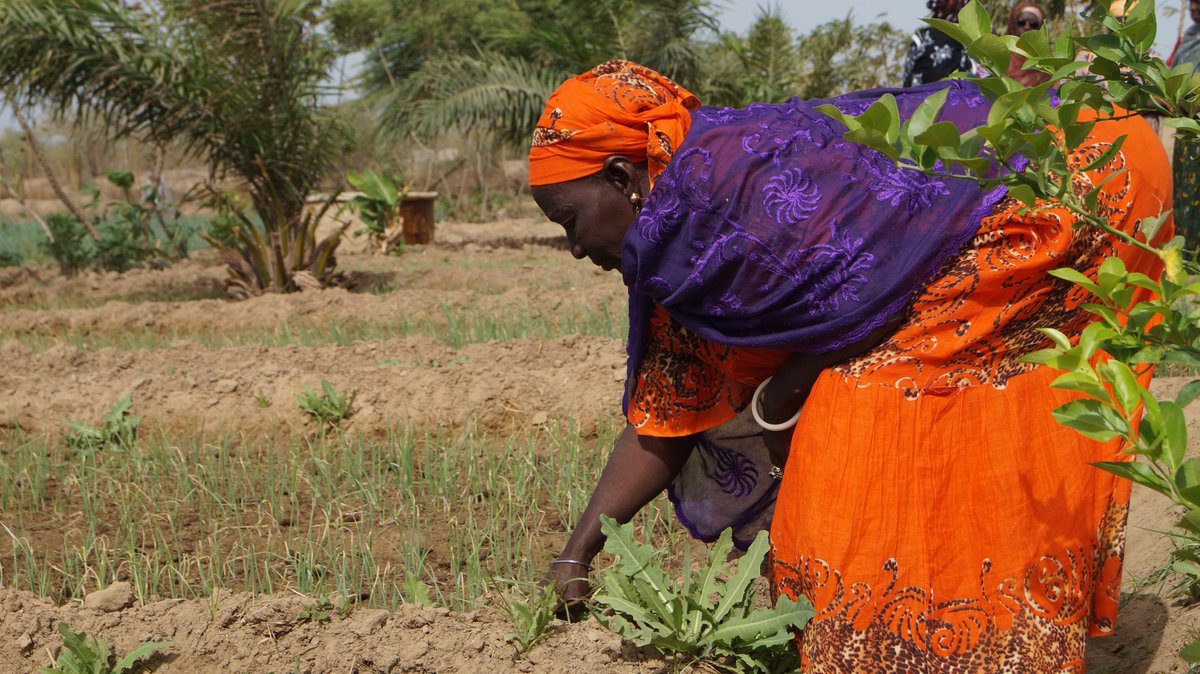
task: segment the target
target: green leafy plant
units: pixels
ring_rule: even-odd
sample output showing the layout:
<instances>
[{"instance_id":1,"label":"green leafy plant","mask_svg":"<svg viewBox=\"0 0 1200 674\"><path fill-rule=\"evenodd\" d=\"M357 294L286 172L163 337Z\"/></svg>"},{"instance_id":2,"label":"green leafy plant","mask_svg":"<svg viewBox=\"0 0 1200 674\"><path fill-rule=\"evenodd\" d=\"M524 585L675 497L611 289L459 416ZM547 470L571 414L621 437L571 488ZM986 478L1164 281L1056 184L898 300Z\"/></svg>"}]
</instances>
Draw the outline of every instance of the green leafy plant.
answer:
<instances>
[{"instance_id":1,"label":"green leafy plant","mask_svg":"<svg viewBox=\"0 0 1200 674\"><path fill-rule=\"evenodd\" d=\"M132 413L132 396L125 396L113 404L106 413L103 422L99 427L75 421L67 421L69 429L66 437L67 445L83 453L92 453L107 449L132 449L136 440L137 431L141 421L141 416Z\"/></svg>"},{"instance_id":2,"label":"green leafy plant","mask_svg":"<svg viewBox=\"0 0 1200 674\"><path fill-rule=\"evenodd\" d=\"M161 202L161 195L157 188L147 189L142 197L134 196L132 190L135 178L131 171L106 171L106 180L122 190L123 199L99 209L100 190L91 186L92 201L83 207L83 212L101 211L94 221L98 237L89 236L85 226L73 215L65 213L54 214L45 219L51 237L41 244L44 251L55 259L63 275L72 276L84 269L105 270L122 272L143 265L162 266L172 261L186 257L190 240L195 230L181 220L179 211Z\"/></svg>"},{"instance_id":3,"label":"green leafy plant","mask_svg":"<svg viewBox=\"0 0 1200 674\"><path fill-rule=\"evenodd\" d=\"M402 251L404 242L403 231L399 226L399 209L404 196L404 190L398 190L393 180L386 175L367 170L360 173L353 171L347 172L347 180L359 193L349 201L348 207L356 211L366 226L355 233L365 233L370 237L373 249L381 253L386 254Z\"/></svg>"},{"instance_id":4,"label":"green leafy plant","mask_svg":"<svg viewBox=\"0 0 1200 674\"><path fill-rule=\"evenodd\" d=\"M330 622L332 618L331 612L334 608L332 603L327 599L322 599L311 603L307 603L302 606L300 613L300 617L304 620L324 624Z\"/></svg>"},{"instance_id":5,"label":"green leafy plant","mask_svg":"<svg viewBox=\"0 0 1200 674\"><path fill-rule=\"evenodd\" d=\"M45 221L52 237L39 244L42 252L52 257L57 263L62 274L68 277L74 277L80 270L89 268L92 256L89 252L88 234L86 228L73 216L67 213L55 213L46 217Z\"/></svg>"},{"instance_id":6,"label":"green leafy plant","mask_svg":"<svg viewBox=\"0 0 1200 674\"><path fill-rule=\"evenodd\" d=\"M546 635L548 628L555 618L555 613L559 604L558 594L552 584L535 584L523 589L515 588L505 593L503 607L514 626L514 631L505 635L507 639L516 641L520 645L523 652L527 652Z\"/></svg>"},{"instance_id":7,"label":"green leafy plant","mask_svg":"<svg viewBox=\"0 0 1200 674\"><path fill-rule=\"evenodd\" d=\"M64 649L59 655L53 667L42 667L38 669L39 674L121 674L132 670L138 663L160 649L170 645L172 641L159 641L145 642L123 657L113 662L114 655L106 642L82 631L76 631L64 622L59 622L58 629L63 638Z\"/></svg>"},{"instance_id":8,"label":"green leafy plant","mask_svg":"<svg viewBox=\"0 0 1200 674\"><path fill-rule=\"evenodd\" d=\"M725 563L733 547L731 531L727 529L710 549L707 561L698 571L691 572L685 559L685 577L675 582L661 564L661 552L634 539L632 524L620 525L611 518L601 516L601 527L607 538L605 550L619 559L602 574L602 588L592 600L599 609L597 619L610 629L642 646L649 645L665 653L673 653L692 662L704 662L717 669L732 672L792 672L798 668L796 649L791 646L793 631L803 628L815 613L809 601L781 596L774 607L757 609L752 584L770 547L767 531L761 531L733 571Z\"/></svg>"},{"instance_id":9,"label":"green leafy plant","mask_svg":"<svg viewBox=\"0 0 1200 674\"><path fill-rule=\"evenodd\" d=\"M352 415L356 391L348 394L337 392L327 379L322 379L320 392L306 386L301 394L297 394L297 401L302 411L307 414L323 426L335 425Z\"/></svg>"},{"instance_id":10,"label":"green leafy plant","mask_svg":"<svg viewBox=\"0 0 1200 674\"><path fill-rule=\"evenodd\" d=\"M1105 184L1091 185L1077 174L1106 165L1121 150L1122 138L1088 164L1074 169L1066 158L1084 143L1096 121L1079 121L1083 110L1095 111L1097 119L1122 118L1127 110L1157 114L1183 138L1200 135L1200 76L1190 63L1169 67L1149 52L1157 33L1154 1L1141 0L1121 19L1099 2L1084 19L1103 29L1097 34L1077 37L1068 32L1052 44L1045 29L1015 37L992 35L988 13L974 0L960 13L958 24L934 20L928 22L967 46L968 52L994 74L971 79L993 103L986 125L961 131L949 123L935 121L946 94L931 96L906 120L900 119L894 99L886 95L861 115L851 117L826 106L825 112L847 124L846 137L930 173L968 175L984 185L1001 185L1032 209L1045 199L1068 209L1081 226L1092 226L1162 259L1163 271L1157 278L1128 270L1119 257L1104 261L1094 279L1068 267L1051 273L1089 293L1093 300L1081 306L1094 316L1076 340L1054 329L1044 329L1048 348L1029 354L1028 360L1064 371L1052 385L1081 395L1054 411L1057 421L1101 442L1120 439L1135 461L1103 462L1097 466L1166 495L1186 511L1171 534L1178 550L1171 566L1188 592L1200 583L1200 567L1193 552L1200 546L1200 458L1187 456L1188 430L1182 409L1200 396L1200 379L1187 384L1173 398L1159 399L1138 381L1154 366L1170 364L1195 372L1200 366L1200 262L1179 236L1160 244L1153 243L1166 214L1139 222L1140 239L1112 227L1097 204ZM1012 52L1026 57L1025 67L1051 74L1050 82L1029 88L1003 76ZM1027 170L988 174L994 160L1010 167L1018 154L1031 160ZM1200 663L1199 640L1179 653L1187 662ZM1076 58L1080 48L1092 54L1088 61ZM1057 90L1057 104L1048 96L1051 86Z\"/></svg>"}]
</instances>

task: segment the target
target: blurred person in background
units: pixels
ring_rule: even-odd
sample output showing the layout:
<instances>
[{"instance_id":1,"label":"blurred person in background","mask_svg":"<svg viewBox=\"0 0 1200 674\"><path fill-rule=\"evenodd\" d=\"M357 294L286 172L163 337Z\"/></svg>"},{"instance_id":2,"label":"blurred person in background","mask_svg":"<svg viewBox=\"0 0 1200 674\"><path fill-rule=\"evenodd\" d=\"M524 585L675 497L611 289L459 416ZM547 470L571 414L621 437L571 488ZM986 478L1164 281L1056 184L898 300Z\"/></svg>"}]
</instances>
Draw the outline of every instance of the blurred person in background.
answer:
<instances>
[{"instance_id":1,"label":"blurred person in background","mask_svg":"<svg viewBox=\"0 0 1200 674\"><path fill-rule=\"evenodd\" d=\"M1029 31L1041 29L1045 22L1045 10L1037 2L1020 2L1011 11L1008 19L1007 33L1018 37ZM1026 70L1022 67L1027 59L1023 56L1013 53L1010 57L1010 64L1005 74L1027 86L1036 86L1049 80L1050 74L1035 70Z\"/></svg>"},{"instance_id":2,"label":"blurred person in background","mask_svg":"<svg viewBox=\"0 0 1200 674\"><path fill-rule=\"evenodd\" d=\"M968 55L964 46L945 34L929 26L925 26L914 32L904 63L903 86L907 88L941 80L958 71L981 73L977 65ZM960 10L967 4L967 0L927 0L927 6L931 11L933 18L956 22Z\"/></svg>"}]
</instances>

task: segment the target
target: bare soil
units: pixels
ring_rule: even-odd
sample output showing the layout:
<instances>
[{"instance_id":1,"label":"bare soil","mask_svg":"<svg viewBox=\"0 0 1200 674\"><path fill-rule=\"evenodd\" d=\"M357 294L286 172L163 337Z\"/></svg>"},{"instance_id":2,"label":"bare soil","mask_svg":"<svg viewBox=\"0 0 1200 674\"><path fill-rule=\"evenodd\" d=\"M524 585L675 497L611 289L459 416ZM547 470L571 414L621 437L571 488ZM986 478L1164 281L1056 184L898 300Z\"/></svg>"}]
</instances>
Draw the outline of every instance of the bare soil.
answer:
<instances>
[{"instance_id":1,"label":"bare soil","mask_svg":"<svg viewBox=\"0 0 1200 674\"><path fill-rule=\"evenodd\" d=\"M114 400L130 394L145 424L171 431L273 435L312 432L313 424L293 402L297 393L326 379L339 390L358 392L347 431L375 438L398 426L513 430L570 417L583 427L616 419L625 367L620 329L603 336L593 322L590 334L458 340L454 322L468 316L507 313L559 328L606 307L614 323L622 320L625 292L617 275L604 275L570 258L554 225L521 221L479 225L438 224L438 242L393 258L370 257L348 246L341 259L356 287L230 302L220 297L224 270L203 255L169 269L62 279L51 269L0 271L0 426L47 434L61 433L65 419L97 421ZM661 672L670 664L637 651L593 622L554 625L545 641L524 656L506 635L514 629L500 611L486 608L467 614L407 605L395 613L361 607L325 621L304 617L305 597L289 593L261 596L222 594L211 600L141 600L126 608L56 604L23 591L0 589L0 673L32 671L51 662L62 642L55 627L62 620L103 638L123 653L145 640L172 640L151 665L159 672L501 672ZM1126 557L1126 594L1116 636L1093 640L1089 650L1089 672L1186 672L1175 652L1200 630L1200 612L1168 596L1166 583L1146 584L1143 580L1164 563L1171 545L1162 535L1178 516L1161 498L1135 486ZM1167 394L1186 380L1162 377L1154 387ZM1200 407L1190 408L1193 443L1200 437Z\"/></svg>"}]
</instances>

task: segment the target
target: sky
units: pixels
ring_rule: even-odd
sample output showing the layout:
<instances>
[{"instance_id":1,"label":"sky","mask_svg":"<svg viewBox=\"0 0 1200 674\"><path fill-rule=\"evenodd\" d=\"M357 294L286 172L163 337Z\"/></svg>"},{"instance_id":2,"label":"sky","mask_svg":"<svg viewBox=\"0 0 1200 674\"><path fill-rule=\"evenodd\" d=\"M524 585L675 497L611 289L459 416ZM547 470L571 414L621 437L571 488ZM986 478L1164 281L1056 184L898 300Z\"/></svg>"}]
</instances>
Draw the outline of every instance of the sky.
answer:
<instances>
[{"instance_id":1,"label":"sky","mask_svg":"<svg viewBox=\"0 0 1200 674\"><path fill-rule=\"evenodd\" d=\"M850 12L856 21L866 23L885 20L902 29L914 30L920 26L920 19L929 15L924 0L713 0L719 9L719 19L724 30L743 33L751 26L761 7L776 6L786 22L799 32L807 32L819 24L844 17ZM1179 15L1168 16L1164 8L1178 6L1178 0L1158 0L1159 26L1158 50L1163 57L1169 54L1175 41ZM0 129L15 127L15 123L7 111L0 109Z\"/></svg>"}]
</instances>

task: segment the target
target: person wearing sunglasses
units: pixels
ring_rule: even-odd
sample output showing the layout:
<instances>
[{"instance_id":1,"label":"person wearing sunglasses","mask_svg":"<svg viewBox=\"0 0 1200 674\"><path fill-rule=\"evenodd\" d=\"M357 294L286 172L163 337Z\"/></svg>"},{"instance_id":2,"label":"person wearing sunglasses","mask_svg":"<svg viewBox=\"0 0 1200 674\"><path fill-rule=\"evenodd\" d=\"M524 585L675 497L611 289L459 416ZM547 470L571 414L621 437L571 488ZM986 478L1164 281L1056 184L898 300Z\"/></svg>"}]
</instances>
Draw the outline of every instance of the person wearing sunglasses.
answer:
<instances>
[{"instance_id":1,"label":"person wearing sunglasses","mask_svg":"<svg viewBox=\"0 0 1200 674\"><path fill-rule=\"evenodd\" d=\"M1041 29L1044 24L1046 15L1045 10L1037 2L1020 2L1011 10L1007 25L1007 33L1018 37L1030 31ZM1027 86L1036 86L1048 80L1050 74L1035 70L1028 70L1023 68L1026 58L1014 53L1010 57L1010 64L1005 74Z\"/></svg>"}]
</instances>

